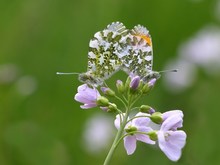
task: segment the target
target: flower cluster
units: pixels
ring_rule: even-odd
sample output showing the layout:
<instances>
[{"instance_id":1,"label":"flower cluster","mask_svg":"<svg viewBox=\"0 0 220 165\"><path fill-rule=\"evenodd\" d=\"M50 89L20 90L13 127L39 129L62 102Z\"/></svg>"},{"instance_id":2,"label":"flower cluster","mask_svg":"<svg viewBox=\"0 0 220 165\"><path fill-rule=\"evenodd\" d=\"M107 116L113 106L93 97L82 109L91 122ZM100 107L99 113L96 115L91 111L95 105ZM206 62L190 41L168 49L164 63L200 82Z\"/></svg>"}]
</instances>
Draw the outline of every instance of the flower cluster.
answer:
<instances>
[{"instance_id":1,"label":"flower cluster","mask_svg":"<svg viewBox=\"0 0 220 165\"><path fill-rule=\"evenodd\" d=\"M186 141L186 134L183 130L177 130L183 126L183 112L180 110L173 110L162 113L155 111L151 106L147 105L142 105L138 107L133 108L135 103L140 97L145 95L149 93L154 86L156 82L155 77L147 82L143 81L139 76L129 76L124 84L120 79L116 83L117 92L121 97L117 96L116 92L111 89L107 87L102 87L99 89L103 92L103 97L97 89L86 84L84 84L78 87L78 92L75 96L75 100L84 104L85 105L81 105L81 109L86 109L96 107L100 107L103 111L116 113L116 118L114 122L115 127L119 130L114 141L104 164L109 164L107 163L110 159L119 142L123 139L125 149L128 155L130 155L134 153L136 149L136 142L139 141L152 145L158 144L159 147L169 159L173 161L177 161L181 157L182 149L185 145ZM117 99L124 105L125 109L124 111L118 108L116 104L109 101L112 96ZM137 115L130 115L135 114Z\"/></svg>"},{"instance_id":2,"label":"flower cluster","mask_svg":"<svg viewBox=\"0 0 220 165\"><path fill-rule=\"evenodd\" d=\"M128 155L133 154L136 148L136 141L141 141L148 144L154 144L158 143L160 148L170 160L175 161L179 159L181 155L181 151L185 144L186 139L186 135L184 131L176 129L182 127L183 119L183 115L182 111L178 110L172 110L162 114L156 112L152 114L139 112L131 119L128 118L127 121L128 121L124 129L124 145ZM121 119L124 120L124 114L116 116L115 122L115 126L118 130L120 127Z\"/></svg>"}]
</instances>

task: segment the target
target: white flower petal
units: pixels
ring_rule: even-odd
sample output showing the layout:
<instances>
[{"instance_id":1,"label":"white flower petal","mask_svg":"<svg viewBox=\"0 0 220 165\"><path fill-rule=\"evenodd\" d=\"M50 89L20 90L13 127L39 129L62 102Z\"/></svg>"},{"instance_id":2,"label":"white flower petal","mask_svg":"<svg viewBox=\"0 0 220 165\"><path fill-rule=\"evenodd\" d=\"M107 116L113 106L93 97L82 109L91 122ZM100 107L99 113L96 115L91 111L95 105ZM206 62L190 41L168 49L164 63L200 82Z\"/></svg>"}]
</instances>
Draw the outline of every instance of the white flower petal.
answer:
<instances>
[{"instance_id":1,"label":"white flower petal","mask_svg":"<svg viewBox=\"0 0 220 165\"><path fill-rule=\"evenodd\" d=\"M124 138L124 146L128 155L129 155L133 154L136 149L136 140L135 136L128 136Z\"/></svg>"},{"instance_id":2,"label":"white flower petal","mask_svg":"<svg viewBox=\"0 0 220 165\"><path fill-rule=\"evenodd\" d=\"M86 104L79 106L83 109L87 109L92 108L98 106L95 104Z\"/></svg>"},{"instance_id":3,"label":"white flower petal","mask_svg":"<svg viewBox=\"0 0 220 165\"><path fill-rule=\"evenodd\" d=\"M171 136L168 137L169 141L172 145L176 145L179 149L181 149L185 146L186 140L187 135L186 134L184 131L180 130L176 131L170 131L166 132Z\"/></svg>"},{"instance_id":4,"label":"white flower petal","mask_svg":"<svg viewBox=\"0 0 220 165\"><path fill-rule=\"evenodd\" d=\"M142 134L137 134L135 135L137 140L140 141L141 141L148 144L155 144L155 141L151 140L148 135ZM138 131L142 132L146 132L146 133L150 131L152 131L152 129L151 128L141 127L143 128L139 128Z\"/></svg>"},{"instance_id":5,"label":"white flower petal","mask_svg":"<svg viewBox=\"0 0 220 165\"><path fill-rule=\"evenodd\" d=\"M172 130L176 130L177 128L181 128L182 126L183 121L182 117L181 117L178 115L174 115L170 117L169 117L162 123L161 128L160 130L165 131Z\"/></svg>"},{"instance_id":6,"label":"white flower petal","mask_svg":"<svg viewBox=\"0 0 220 165\"><path fill-rule=\"evenodd\" d=\"M165 120L169 117L174 115L178 115L183 118L183 116L184 116L182 111L180 110L171 110L169 111L168 111L162 114L163 120Z\"/></svg>"},{"instance_id":7,"label":"white flower petal","mask_svg":"<svg viewBox=\"0 0 220 165\"><path fill-rule=\"evenodd\" d=\"M181 150L184 146L186 141L186 135L184 131L170 131L165 133L161 131L158 131L158 140L160 149L161 149L170 160L175 161L179 160L179 159L181 156ZM164 137L167 136L169 137ZM169 134L166 134L167 133Z\"/></svg>"},{"instance_id":8,"label":"white flower petal","mask_svg":"<svg viewBox=\"0 0 220 165\"><path fill-rule=\"evenodd\" d=\"M115 127L118 129L120 128L120 125L123 120L123 118L125 114L125 113L122 114L118 115L120 114L116 115L116 118L114 122Z\"/></svg>"},{"instance_id":9,"label":"white flower petal","mask_svg":"<svg viewBox=\"0 0 220 165\"><path fill-rule=\"evenodd\" d=\"M136 118L132 120L132 124L134 124L136 126L147 126L148 125L150 121L149 116L149 114L138 112L140 113L138 113L134 116L139 118ZM139 116L144 116L142 117L138 117ZM144 117L145 116L147 117Z\"/></svg>"}]
</instances>

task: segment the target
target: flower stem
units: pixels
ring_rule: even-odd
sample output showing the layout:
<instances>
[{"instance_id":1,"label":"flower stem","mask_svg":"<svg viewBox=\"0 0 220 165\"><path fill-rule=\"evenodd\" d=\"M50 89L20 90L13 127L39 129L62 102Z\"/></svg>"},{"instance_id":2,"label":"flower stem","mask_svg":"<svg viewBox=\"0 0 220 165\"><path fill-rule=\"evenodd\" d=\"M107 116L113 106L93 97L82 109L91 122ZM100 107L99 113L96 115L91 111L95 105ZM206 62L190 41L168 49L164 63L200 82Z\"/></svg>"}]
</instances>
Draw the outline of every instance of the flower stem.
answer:
<instances>
[{"instance_id":1,"label":"flower stem","mask_svg":"<svg viewBox=\"0 0 220 165\"><path fill-rule=\"evenodd\" d=\"M121 125L118 131L111 147L105 160L103 165L109 165L111 159L114 153L114 152L118 145L118 141L119 141L123 133L125 125L126 125L126 123L129 113L128 114L129 110L127 107L125 115L122 119Z\"/></svg>"},{"instance_id":2,"label":"flower stem","mask_svg":"<svg viewBox=\"0 0 220 165\"><path fill-rule=\"evenodd\" d=\"M123 103L122 104L125 106L126 109L127 105L125 103L120 97L116 96L114 97Z\"/></svg>"}]
</instances>

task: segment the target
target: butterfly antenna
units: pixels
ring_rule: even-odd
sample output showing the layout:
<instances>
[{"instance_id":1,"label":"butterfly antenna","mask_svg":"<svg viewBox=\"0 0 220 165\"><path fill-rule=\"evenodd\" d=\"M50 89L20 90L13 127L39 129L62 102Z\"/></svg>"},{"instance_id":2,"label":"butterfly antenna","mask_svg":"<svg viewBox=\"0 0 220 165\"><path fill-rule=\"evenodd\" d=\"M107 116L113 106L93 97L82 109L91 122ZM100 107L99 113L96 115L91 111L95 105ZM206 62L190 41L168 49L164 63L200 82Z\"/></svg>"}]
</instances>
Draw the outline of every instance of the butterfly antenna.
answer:
<instances>
[{"instance_id":1,"label":"butterfly antenna","mask_svg":"<svg viewBox=\"0 0 220 165\"><path fill-rule=\"evenodd\" d=\"M79 75L80 73L71 72L71 73L60 72L56 72L57 75Z\"/></svg>"},{"instance_id":2,"label":"butterfly antenna","mask_svg":"<svg viewBox=\"0 0 220 165\"><path fill-rule=\"evenodd\" d=\"M167 70L159 71L159 73L170 72L178 72L178 69L170 69L172 70Z\"/></svg>"}]
</instances>

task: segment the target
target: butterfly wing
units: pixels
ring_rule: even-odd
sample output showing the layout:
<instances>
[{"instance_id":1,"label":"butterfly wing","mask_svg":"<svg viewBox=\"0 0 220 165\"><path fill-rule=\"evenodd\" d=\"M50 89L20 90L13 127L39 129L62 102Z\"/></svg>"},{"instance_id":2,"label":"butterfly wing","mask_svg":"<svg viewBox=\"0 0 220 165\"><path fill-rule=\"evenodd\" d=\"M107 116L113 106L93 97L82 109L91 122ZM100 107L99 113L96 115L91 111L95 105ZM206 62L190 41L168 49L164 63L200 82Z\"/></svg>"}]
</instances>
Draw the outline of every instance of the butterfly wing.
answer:
<instances>
[{"instance_id":1,"label":"butterfly wing","mask_svg":"<svg viewBox=\"0 0 220 165\"><path fill-rule=\"evenodd\" d=\"M88 72L94 77L105 80L106 79L112 76L115 72L119 70L122 64L121 57L120 59L121 54L120 51L123 50L123 43L121 43L121 42L128 32L126 28L122 23L118 22L112 22L114 23L108 25L107 28L102 31L97 32L94 36L94 38L90 40L89 46L88 59Z\"/></svg>"},{"instance_id":2,"label":"butterfly wing","mask_svg":"<svg viewBox=\"0 0 220 165\"><path fill-rule=\"evenodd\" d=\"M130 32L127 39L127 43L130 54L124 57L123 60L123 70L129 74L132 73L141 77L144 77L152 71L153 57L152 40L148 30L144 27L140 25L138 25L134 27Z\"/></svg>"}]
</instances>

